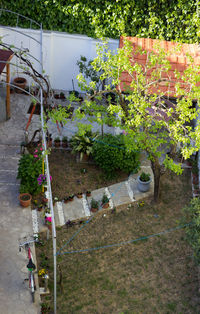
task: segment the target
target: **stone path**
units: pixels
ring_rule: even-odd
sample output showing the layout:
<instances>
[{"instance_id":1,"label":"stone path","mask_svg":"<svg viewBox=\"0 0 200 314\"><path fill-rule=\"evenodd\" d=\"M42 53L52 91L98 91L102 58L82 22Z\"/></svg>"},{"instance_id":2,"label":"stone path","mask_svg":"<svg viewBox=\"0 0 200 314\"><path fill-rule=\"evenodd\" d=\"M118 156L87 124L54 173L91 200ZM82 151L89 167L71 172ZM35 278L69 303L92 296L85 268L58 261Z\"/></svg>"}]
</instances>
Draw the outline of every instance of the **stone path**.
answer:
<instances>
[{"instance_id":1,"label":"stone path","mask_svg":"<svg viewBox=\"0 0 200 314\"><path fill-rule=\"evenodd\" d=\"M137 179L138 175L142 172L150 173L152 178L153 176L149 161L145 157L145 155L141 155L141 170L136 174L130 176L126 181L98 189L91 192L91 196L87 198L84 193L82 198L74 197L73 201L67 203L61 202L56 202L54 208L55 218L55 222L57 226L63 226L68 220L73 221L81 219L85 219L93 215L90 211L90 207L91 199L93 198L98 201L100 205L103 194L106 194L109 199L109 207L111 210L115 207L122 205L129 204L133 202L141 200L145 198L153 195L153 179L150 186L150 190L145 193L140 192L137 187ZM45 230L43 214L40 212L35 211L35 215L37 216L38 224L36 222L35 229L36 234L38 229L38 231L43 231ZM105 209L100 208L101 211Z\"/></svg>"},{"instance_id":2,"label":"stone path","mask_svg":"<svg viewBox=\"0 0 200 314\"><path fill-rule=\"evenodd\" d=\"M39 294L36 292L36 300L35 304L32 303L30 291L28 287L28 281L23 282L28 276L27 267L27 257L24 251L19 252L19 245L18 240L33 233L32 220L32 214L30 208L22 208L19 204L18 200L19 190L19 183L16 179L18 165L18 161L20 157L20 144L24 139L24 131L29 115L27 115L27 105L28 97L16 94L11 94L11 119L4 122L0 122L0 205L0 232L1 236L0 245L0 279L0 313L5 314L40 314L39 298ZM31 251L34 253L34 246Z\"/></svg>"},{"instance_id":3,"label":"stone path","mask_svg":"<svg viewBox=\"0 0 200 314\"><path fill-rule=\"evenodd\" d=\"M1 306L0 313L5 314L33 314L40 313L38 300L38 296L35 304L33 304L31 300L31 295L28 286L28 282L23 280L28 277L26 265L27 265L27 257L23 249L20 253L18 240L25 236L32 234L32 220L30 208L21 208L18 201L19 189L19 182L16 180L17 168L19 157L19 145L14 146L10 145L0 145L0 201L1 205L0 210L1 217L0 222L0 232L1 236L0 247L0 266L0 302ZM1 123L0 125L0 133L1 131Z\"/></svg>"}]
</instances>

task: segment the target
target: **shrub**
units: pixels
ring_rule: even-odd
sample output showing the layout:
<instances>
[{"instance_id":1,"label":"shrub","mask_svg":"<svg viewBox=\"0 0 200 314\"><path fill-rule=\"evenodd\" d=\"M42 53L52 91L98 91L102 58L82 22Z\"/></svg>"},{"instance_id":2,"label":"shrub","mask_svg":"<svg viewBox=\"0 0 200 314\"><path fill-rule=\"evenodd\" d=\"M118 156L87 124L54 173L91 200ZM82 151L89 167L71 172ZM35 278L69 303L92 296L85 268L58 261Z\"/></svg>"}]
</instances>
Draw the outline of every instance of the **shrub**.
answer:
<instances>
[{"instance_id":1,"label":"shrub","mask_svg":"<svg viewBox=\"0 0 200 314\"><path fill-rule=\"evenodd\" d=\"M38 184L38 183L37 179L42 172L42 159L40 158L35 157L31 154L24 154L26 155L22 155L21 159L19 161L18 168L18 172L17 179L21 179L20 186L20 193L29 193L32 195L40 193L42 189L42 186Z\"/></svg>"},{"instance_id":2,"label":"shrub","mask_svg":"<svg viewBox=\"0 0 200 314\"><path fill-rule=\"evenodd\" d=\"M193 250L193 253L195 261L199 264L200 262L200 199L198 198L193 198L188 206L186 206L183 210L186 215L184 221L185 219L184 223L191 222L191 224L186 227L186 238Z\"/></svg>"},{"instance_id":3,"label":"shrub","mask_svg":"<svg viewBox=\"0 0 200 314\"><path fill-rule=\"evenodd\" d=\"M93 150L92 154L95 161L98 166L103 169L107 178L111 178L115 176L117 170L121 170L127 173L137 172L139 165L139 153L135 151L128 151L126 146L124 142L124 135L120 135L114 136L110 134L107 134L103 136L99 136L93 145Z\"/></svg>"}]
</instances>

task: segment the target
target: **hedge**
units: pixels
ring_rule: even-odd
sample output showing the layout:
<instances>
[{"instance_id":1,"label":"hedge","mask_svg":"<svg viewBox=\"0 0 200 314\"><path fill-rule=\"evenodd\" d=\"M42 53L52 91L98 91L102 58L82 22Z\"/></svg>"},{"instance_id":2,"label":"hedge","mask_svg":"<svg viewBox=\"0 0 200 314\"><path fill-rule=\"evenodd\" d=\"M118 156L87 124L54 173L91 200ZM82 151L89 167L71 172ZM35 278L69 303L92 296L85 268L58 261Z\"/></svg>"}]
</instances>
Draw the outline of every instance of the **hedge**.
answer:
<instances>
[{"instance_id":1,"label":"hedge","mask_svg":"<svg viewBox=\"0 0 200 314\"><path fill-rule=\"evenodd\" d=\"M71 0L48 0L44 1L38 0L33 1L27 0L1 0L1 7L5 8L24 15L35 20L39 23L43 22L43 29L73 33L85 34L90 37L103 37L118 38L123 33L129 36L148 37L192 43L199 41L198 32L200 22L197 16L197 2L193 0L192 1L184 0L142 0L138 1L122 0L111 1L109 0L81 0L77 1ZM10 15L1 14L1 24L15 26L16 20ZM29 23L20 19L20 26L29 27Z\"/></svg>"}]
</instances>

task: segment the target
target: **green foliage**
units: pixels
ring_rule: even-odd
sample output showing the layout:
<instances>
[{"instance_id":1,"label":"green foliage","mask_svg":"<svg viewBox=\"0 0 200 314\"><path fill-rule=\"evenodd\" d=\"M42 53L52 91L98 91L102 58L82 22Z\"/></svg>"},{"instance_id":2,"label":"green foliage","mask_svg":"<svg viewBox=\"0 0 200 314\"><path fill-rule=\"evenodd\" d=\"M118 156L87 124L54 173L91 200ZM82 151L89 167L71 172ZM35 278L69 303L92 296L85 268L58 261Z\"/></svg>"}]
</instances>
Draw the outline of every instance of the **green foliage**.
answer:
<instances>
[{"instance_id":1,"label":"green foliage","mask_svg":"<svg viewBox=\"0 0 200 314\"><path fill-rule=\"evenodd\" d=\"M67 143L68 141L68 137L67 136L63 136L62 138L62 142Z\"/></svg>"},{"instance_id":2,"label":"green foliage","mask_svg":"<svg viewBox=\"0 0 200 314\"><path fill-rule=\"evenodd\" d=\"M40 193L42 189L42 186L38 184L37 179L42 172L42 159L40 158L35 158L33 155L29 154L25 154L20 158L19 162L17 179L21 179L20 186L20 193L29 193L33 195Z\"/></svg>"},{"instance_id":3,"label":"green foliage","mask_svg":"<svg viewBox=\"0 0 200 314\"><path fill-rule=\"evenodd\" d=\"M25 0L18 1L14 0L1 0L1 7L20 13L39 22L43 22L43 28L49 30L62 31L72 33L86 34L90 37L104 37L119 38L120 35L125 33L130 36L157 38L169 40L176 40L184 42L199 42L199 26L200 22L198 17L196 1L176 0L178 1L148 0L133 1L125 0L110 1L92 0L82 0L76 1L68 0L64 1L60 0L35 1ZM16 19L10 14L1 13L1 24L16 26ZM30 22L20 18L19 21L19 27L30 27Z\"/></svg>"},{"instance_id":4,"label":"green foliage","mask_svg":"<svg viewBox=\"0 0 200 314\"><path fill-rule=\"evenodd\" d=\"M92 155L97 165L104 170L105 174L109 179L115 176L115 172L119 169L127 173L136 172L139 166L139 153L133 150L128 152L124 139L125 136L121 135L114 136L110 134L107 134L103 136L99 136L95 142L94 142Z\"/></svg>"},{"instance_id":5,"label":"green foliage","mask_svg":"<svg viewBox=\"0 0 200 314\"><path fill-rule=\"evenodd\" d=\"M54 140L54 142L60 142L60 137L56 137Z\"/></svg>"},{"instance_id":6,"label":"green foliage","mask_svg":"<svg viewBox=\"0 0 200 314\"><path fill-rule=\"evenodd\" d=\"M148 182L150 179L150 174L142 172L140 176L140 180L144 182Z\"/></svg>"},{"instance_id":7,"label":"green foliage","mask_svg":"<svg viewBox=\"0 0 200 314\"><path fill-rule=\"evenodd\" d=\"M199 265L200 261L200 199L198 198L193 198L188 206L187 206L183 209L185 214L186 214L185 220L190 222L192 224L186 227L186 237L191 246L193 250L194 258Z\"/></svg>"},{"instance_id":8,"label":"green foliage","mask_svg":"<svg viewBox=\"0 0 200 314\"><path fill-rule=\"evenodd\" d=\"M109 201L109 199L106 194L103 194L103 196L101 200L101 202L103 205L108 203Z\"/></svg>"},{"instance_id":9,"label":"green foliage","mask_svg":"<svg viewBox=\"0 0 200 314\"><path fill-rule=\"evenodd\" d=\"M84 154L86 154L89 156L92 152L92 148L94 140L97 135L96 133L92 133L91 131L86 131L85 134L76 133L71 139L70 144L72 147L72 153L80 152L80 160L82 160Z\"/></svg>"},{"instance_id":10,"label":"green foliage","mask_svg":"<svg viewBox=\"0 0 200 314\"><path fill-rule=\"evenodd\" d=\"M79 66L80 73L82 73L84 77L84 78L88 79L89 77L90 81L95 82L95 89L99 90L100 88L101 86L102 88L103 83L100 78L102 73L101 71L96 71L92 65L93 60L89 60L89 62L86 57L82 56L81 57L79 61L77 61L77 65Z\"/></svg>"},{"instance_id":11,"label":"green foliage","mask_svg":"<svg viewBox=\"0 0 200 314\"><path fill-rule=\"evenodd\" d=\"M90 204L92 209L93 208L98 209L99 206L98 201L96 201L93 197Z\"/></svg>"}]
</instances>

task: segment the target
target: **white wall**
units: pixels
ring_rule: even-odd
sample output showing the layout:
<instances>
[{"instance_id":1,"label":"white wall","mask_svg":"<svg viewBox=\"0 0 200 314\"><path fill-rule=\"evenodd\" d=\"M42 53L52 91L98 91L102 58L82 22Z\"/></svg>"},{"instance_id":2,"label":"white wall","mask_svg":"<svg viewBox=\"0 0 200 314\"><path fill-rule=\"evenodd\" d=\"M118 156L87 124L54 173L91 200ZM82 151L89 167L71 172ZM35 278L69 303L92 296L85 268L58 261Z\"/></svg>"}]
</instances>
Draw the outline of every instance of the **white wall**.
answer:
<instances>
[{"instance_id":1,"label":"white wall","mask_svg":"<svg viewBox=\"0 0 200 314\"><path fill-rule=\"evenodd\" d=\"M74 80L75 89L80 91L77 82L76 77L79 72L79 68L76 64L77 60L79 60L81 55L85 56L89 59L93 59L96 55L96 44L101 42L83 35L76 35L58 32L43 31L42 40L43 38L43 67L45 72L49 77L52 89L73 90L72 79ZM40 59L40 45L32 39L27 37L20 33L13 30L16 30L22 32L40 41L40 31L30 29L12 28L4 28L0 27L0 36L3 36L3 41L6 43L12 44L16 47L21 48L28 48L30 52L35 58ZM113 51L117 49L119 45L119 40L109 40L109 46ZM11 69L11 75L13 79L20 72L13 67ZM31 57L31 60L38 71L41 65ZM14 57L12 61L13 63L19 62Z\"/></svg>"}]
</instances>

